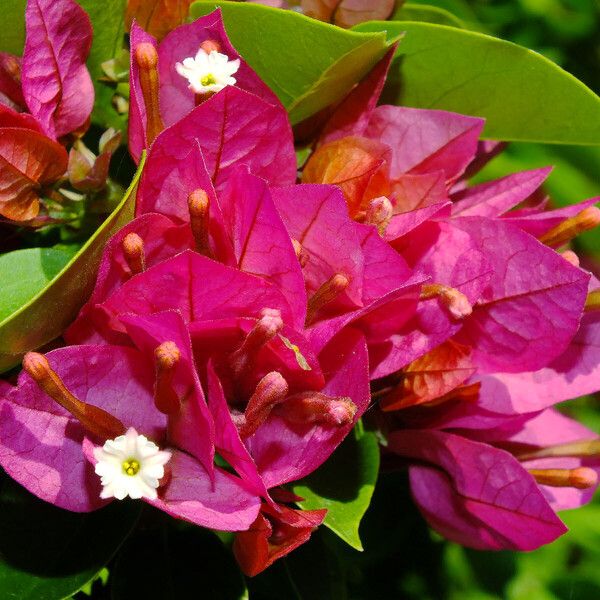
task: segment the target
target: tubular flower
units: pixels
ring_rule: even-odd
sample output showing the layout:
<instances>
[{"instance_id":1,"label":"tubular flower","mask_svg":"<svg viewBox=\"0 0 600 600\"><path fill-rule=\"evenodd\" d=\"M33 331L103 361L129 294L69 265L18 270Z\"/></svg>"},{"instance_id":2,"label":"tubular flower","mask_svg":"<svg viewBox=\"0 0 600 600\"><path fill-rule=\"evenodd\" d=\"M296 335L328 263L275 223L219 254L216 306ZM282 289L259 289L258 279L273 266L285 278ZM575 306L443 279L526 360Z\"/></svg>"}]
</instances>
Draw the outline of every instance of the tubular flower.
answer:
<instances>
[{"instance_id":1,"label":"tubular flower","mask_svg":"<svg viewBox=\"0 0 600 600\"><path fill-rule=\"evenodd\" d=\"M339 329L314 350L303 329L308 309L302 272L294 246L276 210L267 185L244 167L232 169L217 199L197 146L192 157L199 159L194 168L185 170L175 161L175 172L187 173L180 182L180 196L172 198L173 218L157 214L142 214L114 237L105 250L94 295L66 335L72 345L60 351L100 364L99 355L129 353L146 366L144 401L134 403L146 415L155 415L164 425L155 432L104 404L101 408L121 422L121 430L97 432L74 448L72 457L84 455L79 486L95 468L104 480L87 483L90 509L101 501L99 487L102 482L106 495L113 492L108 476L118 476L115 489L121 496L144 466L137 456L124 451L107 467L105 450L130 426L173 456L165 466L165 478L159 479L155 499L146 487L143 499L173 515L216 528L247 530L263 514L278 532L279 514L288 514L280 487L306 476L326 460L367 407L369 399L367 349L361 331ZM304 515L312 523L301 527L282 521L287 542L265 556L259 546L247 549L242 563L248 572L257 572L304 541L323 518L323 510ZM34 493L42 493L29 478L31 463L42 459L23 456L18 448L8 446L0 456L7 471ZM85 422L91 402L80 390L71 390L70 378L56 370L65 388L80 402L61 403ZM6 398L6 411L19 404L30 407L23 386L32 384L24 373L24 382ZM159 201L160 196L149 196L158 179L150 178L140 183L140 205ZM70 468L70 460L62 454L60 467L49 458L35 468L39 474ZM198 487L184 491L187 474L193 470ZM234 475L213 464L215 455L226 461ZM65 492L59 478L54 495L41 496L51 501ZM117 384L117 375L102 380L101 388ZM47 398L52 389L38 385L38 392ZM7 429L22 417L2 420ZM117 361L126 373L131 371L122 358ZM237 504L231 505L234 490L240 491ZM73 508L72 500L61 500L62 507ZM128 480L118 469L135 472ZM216 488L206 497L208 487L214 479ZM162 147L158 140L150 155ZM111 398L110 388L100 394ZM255 554L250 567L248 552Z\"/></svg>"},{"instance_id":2,"label":"tubular flower","mask_svg":"<svg viewBox=\"0 0 600 600\"><path fill-rule=\"evenodd\" d=\"M187 57L182 62L175 65L177 73L188 80L190 90L197 94L204 94L218 92L228 85L235 85L236 79L232 76L238 71L240 64L240 59L230 61L227 56L215 50L208 52L201 47L194 57Z\"/></svg>"},{"instance_id":3,"label":"tubular flower","mask_svg":"<svg viewBox=\"0 0 600 600\"><path fill-rule=\"evenodd\" d=\"M220 92L226 87L234 86L256 96L268 104L282 108L278 99L243 60L231 44L224 29L220 9L191 23L179 26L172 31L159 43L134 22L130 34L131 56L130 79L132 87L130 101L129 148L131 155L137 162L143 149L148 148L163 129L178 122L212 94Z\"/></svg>"},{"instance_id":4,"label":"tubular flower","mask_svg":"<svg viewBox=\"0 0 600 600\"><path fill-rule=\"evenodd\" d=\"M104 499L113 497L120 500L128 496L133 499L148 498L153 500L157 498L156 490L159 486L159 482L164 476L165 472L164 465L171 459L171 453L159 450L158 446L142 435L138 434L134 428L129 428L126 433L112 440L107 440L102 447L94 449L94 457L96 461L95 471L101 478L101 483L103 487L100 497Z\"/></svg>"}]
</instances>

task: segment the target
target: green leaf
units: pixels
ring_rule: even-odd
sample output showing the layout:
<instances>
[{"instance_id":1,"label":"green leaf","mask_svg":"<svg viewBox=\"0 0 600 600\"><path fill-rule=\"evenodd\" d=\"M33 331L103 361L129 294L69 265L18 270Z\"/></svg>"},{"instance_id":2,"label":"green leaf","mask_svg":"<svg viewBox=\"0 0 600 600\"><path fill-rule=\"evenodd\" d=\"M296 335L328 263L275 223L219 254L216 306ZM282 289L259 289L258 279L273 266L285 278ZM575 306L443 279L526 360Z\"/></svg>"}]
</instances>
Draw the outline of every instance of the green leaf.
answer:
<instances>
[{"instance_id":1,"label":"green leaf","mask_svg":"<svg viewBox=\"0 0 600 600\"><path fill-rule=\"evenodd\" d=\"M435 8L439 8L456 16L464 22L478 22L477 14L469 2L469 0L411 0L411 5L421 5L432 6Z\"/></svg>"},{"instance_id":2,"label":"green leaf","mask_svg":"<svg viewBox=\"0 0 600 600\"><path fill-rule=\"evenodd\" d=\"M104 247L111 236L134 217L135 189L143 167L143 158L137 172L123 199L114 211L60 272L51 279L46 286L25 304L0 321L0 373L18 363L25 352L38 348L58 337L73 320L91 293L95 283L97 270Z\"/></svg>"},{"instance_id":3,"label":"green leaf","mask_svg":"<svg viewBox=\"0 0 600 600\"><path fill-rule=\"evenodd\" d=\"M154 600L166 600L190 598L200 598L226 600L244 600L248 597L244 580L231 554L214 533L195 526L179 526L170 518L161 532L151 530L142 532L128 540L124 546L111 573L112 600L130 600L136 598L146 598Z\"/></svg>"},{"instance_id":4,"label":"green leaf","mask_svg":"<svg viewBox=\"0 0 600 600\"><path fill-rule=\"evenodd\" d=\"M104 75L101 64L118 56L124 46L124 19L126 0L77 0L90 17L92 23L94 36L91 50L87 61L87 65L93 82L96 95L92 120L103 127L110 126L121 130L125 129L127 115L119 115L112 104L112 98L116 90L107 83L99 80Z\"/></svg>"},{"instance_id":5,"label":"green leaf","mask_svg":"<svg viewBox=\"0 0 600 600\"><path fill-rule=\"evenodd\" d=\"M0 256L0 279L3 283L0 298L0 321L10 315L34 297L50 281L57 275L73 256L75 252L50 248L30 248L11 252Z\"/></svg>"},{"instance_id":6,"label":"green leaf","mask_svg":"<svg viewBox=\"0 0 600 600\"><path fill-rule=\"evenodd\" d=\"M487 118L484 138L570 144L600 144L600 98L574 77L541 55L515 44L478 33L440 25L412 22L371 22L360 24L356 29L360 31L386 31L390 39L406 32L391 69L383 99L387 103L431 109L443 109Z\"/></svg>"},{"instance_id":7,"label":"green leaf","mask_svg":"<svg viewBox=\"0 0 600 600\"><path fill-rule=\"evenodd\" d=\"M2 34L0 37L0 51L20 55L23 53L25 29L24 17L26 4L26 0L2 0Z\"/></svg>"},{"instance_id":8,"label":"green leaf","mask_svg":"<svg viewBox=\"0 0 600 600\"><path fill-rule=\"evenodd\" d=\"M330 529L356 550L364 550L358 533L360 522L370 503L377 478L379 465L379 448L375 434L367 432L361 434L355 429L355 434L348 437L323 466L293 487L293 492L305 499L297 504L302 508L308 510L325 508L328 510L324 523Z\"/></svg>"},{"instance_id":9,"label":"green leaf","mask_svg":"<svg viewBox=\"0 0 600 600\"><path fill-rule=\"evenodd\" d=\"M271 89L275 92L289 112L292 123L297 123L343 97L383 56L388 48L384 35L371 33L359 33L342 29L309 18L292 11L285 11L249 3L200 1L191 5L190 14L192 18L197 18L213 11L217 7L221 7L227 32L234 46Z\"/></svg>"},{"instance_id":10,"label":"green leaf","mask_svg":"<svg viewBox=\"0 0 600 600\"><path fill-rule=\"evenodd\" d=\"M53 506L36 498L4 475L0 481L0 597L13 600L55 600L71 596L97 575L104 565L108 562L131 531L139 515L140 503L115 503L103 509L90 513L73 513Z\"/></svg>"},{"instance_id":11,"label":"green leaf","mask_svg":"<svg viewBox=\"0 0 600 600\"><path fill-rule=\"evenodd\" d=\"M461 28L465 28L465 24L460 19L450 12L441 8L434 6L423 5L408 3L398 7L393 14L390 19L396 21L419 21L445 25Z\"/></svg>"}]
</instances>

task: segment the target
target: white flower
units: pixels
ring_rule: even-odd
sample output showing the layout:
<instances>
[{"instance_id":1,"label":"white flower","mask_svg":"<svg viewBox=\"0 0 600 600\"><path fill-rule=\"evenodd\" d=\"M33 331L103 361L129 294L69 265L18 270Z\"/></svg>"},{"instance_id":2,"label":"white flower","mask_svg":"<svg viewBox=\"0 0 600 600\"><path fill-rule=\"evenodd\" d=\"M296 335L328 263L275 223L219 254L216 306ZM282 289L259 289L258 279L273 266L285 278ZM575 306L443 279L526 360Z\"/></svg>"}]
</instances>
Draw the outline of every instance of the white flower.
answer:
<instances>
[{"instance_id":1,"label":"white flower","mask_svg":"<svg viewBox=\"0 0 600 600\"><path fill-rule=\"evenodd\" d=\"M211 92L218 92L228 85L234 85L236 80L232 75L236 73L240 66L240 59L230 61L226 55L213 50L209 53L200 48L195 57L189 57L184 59L182 63L176 63L175 67L178 74L186 78L189 83L189 89L198 94L205 94Z\"/></svg>"},{"instance_id":2,"label":"white flower","mask_svg":"<svg viewBox=\"0 0 600 600\"><path fill-rule=\"evenodd\" d=\"M113 497L120 500L128 496L133 499L147 498L156 499L160 479L164 476L164 465L171 459L171 452L161 451L157 445L150 441L144 436L138 434L134 428L129 428L126 433L112 440L107 440L102 448L94 448L94 456L96 460L95 472L101 477L101 483L103 487L100 497L104 499Z\"/></svg>"}]
</instances>

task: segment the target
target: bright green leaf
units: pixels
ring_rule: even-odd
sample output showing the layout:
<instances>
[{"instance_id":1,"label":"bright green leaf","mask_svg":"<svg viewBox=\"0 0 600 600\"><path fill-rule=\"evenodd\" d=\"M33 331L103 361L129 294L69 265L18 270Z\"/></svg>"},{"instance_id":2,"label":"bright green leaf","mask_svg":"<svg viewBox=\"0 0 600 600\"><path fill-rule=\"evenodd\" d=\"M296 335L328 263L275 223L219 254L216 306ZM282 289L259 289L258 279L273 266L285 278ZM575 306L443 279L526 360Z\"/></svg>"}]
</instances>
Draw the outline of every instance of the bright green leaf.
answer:
<instances>
[{"instance_id":1,"label":"bright green leaf","mask_svg":"<svg viewBox=\"0 0 600 600\"><path fill-rule=\"evenodd\" d=\"M26 0L2 0L2 34L0 37L0 51L20 55L22 54L24 43L25 28L24 17L26 4Z\"/></svg>"},{"instance_id":2,"label":"bright green leaf","mask_svg":"<svg viewBox=\"0 0 600 600\"><path fill-rule=\"evenodd\" d=\"M174 520L164 523L162 531L146 531L130 538L124 546L111 573L111 599L116 600L130 600L136 598L146 598L154 600L164 600L200 598L226 600L247 600L247 592L244 580L231 554L214 533L195 526L178 526Z\"/></svg>"},{"instance_id":3,"label":"bright green leaf","mask_svg":"<svg viewBox=\"0 0 600 600\"><path fill-rule=\"evenodd\" d=\"M434 109L443 109L486 118L485 138L571 144L600 144L600 98L574 77L541 55L515 44L478 33L440 25L412 22L370 22L356 26L358 31L386 31L390 39L405 32L389 76L383 101L392 104Z\"/></svg>"},{"instance_id":4,"label":"bright green leaf","mask_svg":"<svg viewBox=\"0 0 600 600\"><path fill-rule=\"evenodd\" d=\"M285 11L249 3L200 1L193 4L189 12L194 19L212 12L217 6L221 7L227 32L233 44L243 57L278 96L289 112L292 123L297 123L343 97L376 63L386 52L387 46L383 35L359 33L342 29L309 18L292 11Z\"/></svg>"},{"instance_id":5,"label":"bright green leaf","mask_svg":"<svg viewBox=\"0 0 600 600\"><path fill-rule=\"evenodd\" d=\"M350 435L322 467L293 487L293 492L305 499L298 504L304 509L309 510L325 508L328 510L324 524L352 547L362 551L362 544L358 533L360 522L369 505L374 489L379 467L379 450L376 435L367 431L360 436L355 430L355 435Z\"/></svg>"},{"instance_id":6,"label":"bright green leaf","mask_svg":"<svg viewBox=\"0 0 600 600\"><path fill-rule=\"evenodd\" d=\"M5 476L0 479L0 595L3 599L20 600L56 600L71 596L95 576L116 552L133 527L138 517L140 505L135 503L115 503L106 508L90 513L73 513L53 506L36 498Z\"/></svg>"},{"instance_id":7,"label":"bright green leaf","mask_svg":"<svg viewBox=\"0 0 600 600\"><path fill-rule=\"evenodd\" d=\"M477 15L472 6L470 5L469 0L411 0L411 5L424 5L439 8L456 16L464 22L477 22Z\"/></svg>"},{"instance_id":8,"label":"bright green leaf","mask_svg":"<svg viewBox=\"0 0 600 600\"><path fill-rule=\"evenodd\" d=\"M402 21L419 21L464 28L465 24L460 19L450 12L441 8L434 6L423 5L408 3L402 5L397 8L389 20Z\"/></svg>"},{"instance_id":9,"label":"bright green leaf","mask_svg":"<svg viewBox=\"0 0 600 600\"><path fill-rule=\"evenodd\" d=\"M30 248L11 252L0 256L0 281L2 281L2 291L0 297L0 322L29 301L57 275L73 256L75 252L50 248Z\"/></svg>"},{"instance_id":10,"label":"bright green leaf","mask_svg":"<svg viewBox=\"0 0 600 600\"><path fill-rule=\"evenodd\" d=\"M18 363L22 355L26 352L40 347L58 337L73 320L91 293L95 282L97 269L103 249L110 237L134 217L135 195L134 191L143 166L143 159L134 178L122 201L94 234L60 272L28 302L0 321L0 373Z\"/></svg>"},{"instance_id":11,"label":"bright green leaf","mask_svg":"<svg viewBox=\"0 0 600 600\"><path fill-rule=\"evenodd\" d=\"M100 64L116 57L123 48L125 0L77 0L90 17L94 31L93 43L87 63L94 85L96 95L92 120L103 127L111 126L117 129L124 130L126 123L126 115L119 115L112 104L112 98L116 90L107 83L99 80L105 75Z\"/></svg>"}]
</instances>

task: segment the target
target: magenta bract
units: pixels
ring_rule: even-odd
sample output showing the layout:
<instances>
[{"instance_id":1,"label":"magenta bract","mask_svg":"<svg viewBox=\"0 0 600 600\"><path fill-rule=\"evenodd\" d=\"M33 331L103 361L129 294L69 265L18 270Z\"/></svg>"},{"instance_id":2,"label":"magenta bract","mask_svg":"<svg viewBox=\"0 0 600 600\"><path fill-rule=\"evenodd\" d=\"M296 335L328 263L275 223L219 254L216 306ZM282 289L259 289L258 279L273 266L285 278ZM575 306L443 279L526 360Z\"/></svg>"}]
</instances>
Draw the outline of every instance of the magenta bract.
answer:
<instances>
[{"instance_id":1,"label":"magenta bract","mask_svg":"<svg viewBox=\"0 0 600 600\"><path fill-rule=\"evenodd\" d=\"M28 0L26 15L26 40L22 63L22 83L24 99L32 115L36 118L47 135L56 139L84 126L92 110L94 99L93 85L85 64L91 46L92 28L88 15L72 0Z\"/></svg>"}]
</instances>

